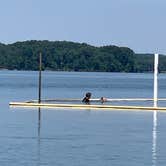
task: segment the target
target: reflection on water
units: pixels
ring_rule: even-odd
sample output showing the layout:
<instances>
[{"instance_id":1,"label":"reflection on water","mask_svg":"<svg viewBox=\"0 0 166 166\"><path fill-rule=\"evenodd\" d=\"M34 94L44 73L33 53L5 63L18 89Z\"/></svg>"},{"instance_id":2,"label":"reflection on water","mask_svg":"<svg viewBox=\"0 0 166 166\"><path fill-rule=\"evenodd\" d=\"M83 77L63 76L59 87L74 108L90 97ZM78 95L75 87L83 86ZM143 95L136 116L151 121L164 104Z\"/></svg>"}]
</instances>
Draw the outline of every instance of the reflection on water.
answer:
<instances>
[{"instance_id":1,"label":"reflection on water","mask_svg":"<svg viewBox=\"0 0 166 166\"><path fill-rule=\"evenodd\" d=\"M40 131L41 119L41 108L38 108L38 138L40 138Z\"/></svg>"},{"instance_id":2,"label":"reflection on water","mask_svg":"<svg viewBox=\"0 0 166 166\"><path fill-rule=\"evenodd\" d=\"M157 166L157 112L156 109L153 113L153 122L152 137L152 166ZM37 125L38 129L37 131L38 131L37 135L38 133L37 142L38 140L37 145L38 143L37 149L38 147L37 151L37 155L38 157L37 164L38 166L42 165L41 158L41 110L39 107L38 112L38 122L37 120L38 127ZM86 110L89 111L91 110Z\"/></svg>"},{"instance_id":3,"label":"reflection on water","mask_svg":"<svg viewBox=\"0 0 166 166\"><path fill-rule=\"evenodd\" d=\"M40 166L40 136L41 122L41 110L42 109L38 108L38 166Z\"/></svg>"},{"instance_id":4,"label":"reflection on water","mask_svg":"<svg viewBox=\"0 0 166 166\"><path fill-rule=\"evenodd\" d=\"M153 113L153 123L152 138L152 166L156 166L157 156L157 113L156 109Z\"/></svg>"}]
</instances>

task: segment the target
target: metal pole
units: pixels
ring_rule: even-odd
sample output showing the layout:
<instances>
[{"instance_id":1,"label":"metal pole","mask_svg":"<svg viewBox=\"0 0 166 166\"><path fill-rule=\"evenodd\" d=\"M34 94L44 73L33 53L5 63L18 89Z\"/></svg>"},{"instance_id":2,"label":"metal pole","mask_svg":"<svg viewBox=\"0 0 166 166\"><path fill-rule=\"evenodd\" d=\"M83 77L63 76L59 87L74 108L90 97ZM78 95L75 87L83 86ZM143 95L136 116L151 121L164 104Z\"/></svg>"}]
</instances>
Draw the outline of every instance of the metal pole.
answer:
<instances>
[{"instance_id":1,"label":"metal pole","mask_svg":"<svg viewBox=\"0 0 166 166\"><path fill-rule=\"evenodd\" d=\"M158 58L159 56L160 55L156 54L154 56L154 107L157 107L158 95L158 77L157 79L158 73L158 60L159 62Z\"/></svg>"},{"instance_id":2,"label":"metal pole","mask_svg":"<svg viewBox=\"0 0 166 166\"><path fill-rule=\"evenodd\" d=\"M42 55L40 52L39 57L39 92L38 90L39 94L38 99L38 103L42 102L41 101L41 78L42 64Z\"/></svg>"}]
</instances>

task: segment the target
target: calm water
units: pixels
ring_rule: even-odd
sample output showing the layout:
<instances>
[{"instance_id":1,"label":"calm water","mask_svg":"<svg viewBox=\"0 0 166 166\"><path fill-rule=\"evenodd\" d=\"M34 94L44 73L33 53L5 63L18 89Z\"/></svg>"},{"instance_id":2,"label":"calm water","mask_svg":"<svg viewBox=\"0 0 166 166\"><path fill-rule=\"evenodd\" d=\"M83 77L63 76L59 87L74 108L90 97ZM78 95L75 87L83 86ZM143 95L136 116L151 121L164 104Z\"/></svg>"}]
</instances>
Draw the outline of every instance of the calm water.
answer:
<instances>
[{"instance_id":1,"label":"calm water","mask_svg":"<svg viewBox=\"0 0 166 166\"><path fill-rule=\"evenodd\" d=\"M17 166L21 165L28 166L107 166L111 165L116 166L165 166L166 162L166 113L158 112L152 112L138 111L134 112L128 111L78 110L72 110L52 109L48 110L44 109L40 110L41 121L38 121L39 113L39 109L9 108L8 102L13 101L22 101L26 100L37 99L38 91L38 72L0 71L0 161L0 165L5 166ZM153 74L136 74L114 73L86 73L64 72L43 72L43 77L42 98L82 98L85 92L90 91L95 98L103 96L113 98L142 97L152 98L153 94ZM159 97L166 97L166 74L159 75ZM166 105L163 101L160 105Z\"/></svg>"}]
</instances>

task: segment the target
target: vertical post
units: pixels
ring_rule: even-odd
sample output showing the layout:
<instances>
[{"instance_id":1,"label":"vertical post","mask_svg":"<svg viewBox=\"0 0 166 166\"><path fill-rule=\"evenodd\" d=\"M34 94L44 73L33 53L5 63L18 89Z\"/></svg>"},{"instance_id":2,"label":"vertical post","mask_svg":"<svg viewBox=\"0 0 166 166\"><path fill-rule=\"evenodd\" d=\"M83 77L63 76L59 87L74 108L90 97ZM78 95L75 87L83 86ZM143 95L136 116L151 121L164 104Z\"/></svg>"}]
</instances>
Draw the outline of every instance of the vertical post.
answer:
<instances>
[{"instance_id":1,"label":"vertical post","mask_svg":"<svg viewBox=\"0 0 166 166\"><path fill-rule=\"evenodd\" d=\"M38 90L39 94L38 99L38 103L42 102L41 101L41 78L42 64L42 55L40 52L39 57L39 92Z\"/></svg>"},{"instance_id":2,"label":"vertical post","mask_svg":"<svg viewBox=\"0 0 166 166\"><path fill-rule=\"evenodd\" d=\"M41 78L42 64L42 55L40 52L39 57L39 83L38 87L39 85L38 90L38 103L42 102L41 101ZM40 134L41 120L41 111L39 107L38 112L38 162L40 165Z\"/></svg>"},{"instance_id":3,"label":"vertical post","mask_svg":"<svg viewBox=\"0 0 166 166\"><path fill-rule=\"evenodd\" d=\"M156 54L154 56L154 107L157 107L158 95L158 77L157 79L158 73L158 63L159 59L158 61L159 56L160 55Z\"/></svg>"}]
</instances>

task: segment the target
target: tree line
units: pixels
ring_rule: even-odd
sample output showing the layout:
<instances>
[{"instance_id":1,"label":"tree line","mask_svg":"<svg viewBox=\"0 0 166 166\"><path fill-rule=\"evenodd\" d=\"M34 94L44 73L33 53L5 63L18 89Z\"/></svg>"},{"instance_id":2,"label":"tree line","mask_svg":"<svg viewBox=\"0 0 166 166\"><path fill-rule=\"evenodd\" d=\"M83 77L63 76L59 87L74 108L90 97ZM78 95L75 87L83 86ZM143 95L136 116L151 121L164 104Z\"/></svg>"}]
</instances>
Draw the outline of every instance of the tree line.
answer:
<instances>
[{"instance_id":1,"label":"tree line","mask_svg":"<svg viewBox=\"0 0 166 166\"><path fill-rule=\"evenodd\" d=\"M42 55L43 70L68 71L91 71L114 72L153 72L153 58L152 54L138 54L129 48L125 47L119 47L110 45L108 46L97 47L89 45L85 43L77 43L65 41L41 41L31 40L33 41L18 42L11 44L4 44L0 43L0 69L19 70L38 70L39 54L41 51ZM160 55L160 59L159 71L166 71L166 56Z\"/></svg>"}]
</instances>

